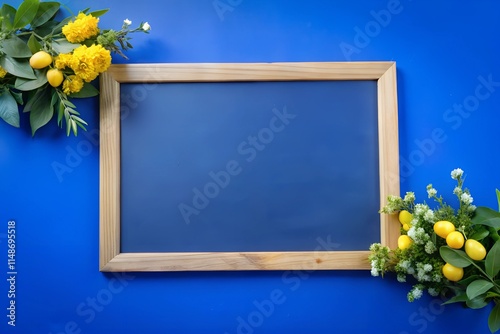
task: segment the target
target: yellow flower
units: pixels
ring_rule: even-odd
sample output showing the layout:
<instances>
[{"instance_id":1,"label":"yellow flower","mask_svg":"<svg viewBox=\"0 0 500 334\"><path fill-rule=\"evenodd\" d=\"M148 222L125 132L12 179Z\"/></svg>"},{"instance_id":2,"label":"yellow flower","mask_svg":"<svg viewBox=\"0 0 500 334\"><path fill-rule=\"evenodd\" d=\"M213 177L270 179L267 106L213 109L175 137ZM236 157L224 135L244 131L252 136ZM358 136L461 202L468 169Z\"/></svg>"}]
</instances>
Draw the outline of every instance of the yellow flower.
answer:
<instances>
[{"instance_id":1,"label":"yellow flower","mask_svg":"<svg viewBox=\"0 0 500 334\"><path fill-rule=\"evenodd\" d=\"M65 36L68 41L72 43L79 43L96 35L99 33L98 25L99 19L90 15L86 15L83 13L79 13L74 21L67 24L62 28L62 32Z\"/></svg>"},{"instance_id":2,"label":"yellow flower","mask_svg":"<svg viewBox=\"0 0 500 334\"><path fill-rule=\"evenodd\" d=\"M7 73L8 73L5 69L0 66L0 78L4 78Z\"/></svg>"},{"instance_id":3,"label":"yellow flower","mask_svg":"<svg viewBox=\"0 0 500 334\"><path fill-rule=\"evenodd\" d=\"M60 54L56 57L55 62L55 67L60 70L62 70L70 66L72 58L72 54Z\"/></svg>"},{"instance_id":4,"label":"yellow flower","mask_svg":"<svg viewBox=\"0 0 500 334\"><path fill-rule=\"evenodd\" d=\"M74 73L88 83L93 80L101 73L107 70L111 64L111 55L109 50L107 50L100 45L95 45L95 44L89 47L83 45L75 49L71 59L70 66Z\"/></svg>"},{"instance_id":5,"label":"yellow flower","mask_svg":"<svg viewBox=\"0 0 500 334\"><path fill-rule=\"evenodd\" d=\"M67 77L67 78L63 83L63 92L66 94L76 93L80 91L83 87L84 83L81 78L75 75L71 75Z\"/></svg>"}]
</instances>

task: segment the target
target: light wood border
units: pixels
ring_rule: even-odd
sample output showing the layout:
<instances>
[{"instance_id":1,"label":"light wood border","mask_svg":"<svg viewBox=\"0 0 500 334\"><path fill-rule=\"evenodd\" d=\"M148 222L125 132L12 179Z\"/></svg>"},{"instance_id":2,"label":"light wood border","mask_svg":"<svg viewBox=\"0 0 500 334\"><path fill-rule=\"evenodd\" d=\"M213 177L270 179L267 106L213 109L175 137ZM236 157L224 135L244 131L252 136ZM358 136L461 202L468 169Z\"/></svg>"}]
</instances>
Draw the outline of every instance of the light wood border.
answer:
<instances>
[{"instance_id":1,"label":"light wood border","mask_svg":"<svg viewBox=\"0 0 500 334\"><path fill-rule=\"evenodd\" d=\"M228 270L283 270L366 269L370 268L367 258L370 251L242 252L152 253L120 253L120 83L210 82L241 81L287 81L352 80L376 80L378 84L378 110L380 206L384 206L387 195L399 195L399 162L396 75L396 66L394 62L308 62L306 63L246 63L148 64L113 65L101 76L100 119L100 271L107 272L152 271L205 271ZM381 243L396 248L399 233L399 224L395 216L381 215L380 223Z\"/></svg>"}]
</instances>

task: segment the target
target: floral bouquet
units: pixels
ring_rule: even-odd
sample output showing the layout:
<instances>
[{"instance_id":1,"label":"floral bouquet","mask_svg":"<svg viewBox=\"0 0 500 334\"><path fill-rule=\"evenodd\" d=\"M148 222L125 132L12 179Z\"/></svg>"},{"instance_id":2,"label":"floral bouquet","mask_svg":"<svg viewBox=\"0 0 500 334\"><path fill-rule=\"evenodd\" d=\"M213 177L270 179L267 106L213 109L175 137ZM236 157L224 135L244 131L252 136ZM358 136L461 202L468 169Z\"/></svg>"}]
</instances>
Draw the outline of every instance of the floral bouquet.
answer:
<instances>
[{"instance_id":1,"label":"floral bouquet","mask_svg":"<svg viewBox=\"0 0 500 334\"><path fill-rule=\"evenodd\" d=\"M71 133L77 135L78 128L84 129L87 124L76 110L70 98L83 98L97 95L98 91L91 83L101 73L105 72L111 64L111 51L125 57L122 51L132 48L128 34L135 32L149 32L151 26L146 22L142 22L138 28L130 29L131 21L125 19L120 31L98 28L99 18L108 11L102 10L91 12L87 9L60 21L55 18L61 8L59 2L41 2L37 0L24 0L17 9L4 3L0 10L0 118L14 127L20 127L19 107L24 105L23 112L30 112L30 123L33 136L40 127L46 125L56 114L59 127L65 123L67 136Z\"/></svg>"},{"instance_id":2,"label":"floral bouquet","mask_svg":"<svg viewBox=\"0 0 500 334\"><path fill-rule=\"evenodd\" d=\"M495 304L489 316L488 325L491 332L495 332L500 329L500 246L498 231L500 227L500 212L484 207L473 206L473 198L467 188L463 188L464 177L462 169L456 169L451 172L451 177L458 182L453 192L458 197L459 205L456 209L445 203L442 197L437 195L437 191L430 183L427 187L428 196L438 204L434 209L425 203L415 203L415 193L407 192L404 198L397 196L389 196L386 206L381 209L381 213L390 214L397 214L401 223L401 235L398 240L398 249L392 250L378 243L370 245L371 275L376 276L383 276L386 271L396 272L398 282L405 282L410 277L415 283L407 296L410 302L421 297L425 290L432 296L440 295L447 300L444 304L459 302L470 308L477 309L485 307L491 302ZM500 191L496 191L500 210Z\"/></svg>"}]
</instances>

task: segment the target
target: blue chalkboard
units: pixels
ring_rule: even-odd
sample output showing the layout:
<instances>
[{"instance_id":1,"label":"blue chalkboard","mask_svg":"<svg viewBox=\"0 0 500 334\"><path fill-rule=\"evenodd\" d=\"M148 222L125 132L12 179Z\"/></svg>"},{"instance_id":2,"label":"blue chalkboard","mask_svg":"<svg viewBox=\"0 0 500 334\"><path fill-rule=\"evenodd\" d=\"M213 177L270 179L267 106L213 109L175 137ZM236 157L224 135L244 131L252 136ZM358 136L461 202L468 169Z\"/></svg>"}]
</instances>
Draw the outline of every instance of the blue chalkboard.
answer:
<instances>
[{"instance_id":1,"label":"blue chalkboard","mask_svg":"<svg viewBox=\"0 0 500 334\"><path fill-rule=\"evenodd\" d=\"M229 82L207 83L121 83L122 114L121 131L121 252L196 252L311 251L316 249L319 239L328 240L332 250L366 250L372 242L380 242L378 143L377 118L377 82L370 80L356 81Z\"/></svg>"}]
</instances>

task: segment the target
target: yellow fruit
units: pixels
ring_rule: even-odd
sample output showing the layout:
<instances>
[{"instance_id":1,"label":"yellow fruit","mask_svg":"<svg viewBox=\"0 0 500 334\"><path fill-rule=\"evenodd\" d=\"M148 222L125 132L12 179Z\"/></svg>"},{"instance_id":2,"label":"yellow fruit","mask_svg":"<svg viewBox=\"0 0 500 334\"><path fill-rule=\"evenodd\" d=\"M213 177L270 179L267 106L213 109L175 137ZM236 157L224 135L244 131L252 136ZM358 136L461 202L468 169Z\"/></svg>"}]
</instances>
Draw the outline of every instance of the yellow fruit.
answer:
<instances>
[{"instance_id":1,"label":"yellow fruit","mask_svg":"<svg viewBox=\"0 0 500 334\"><path fill-rule=\"evenodd\" d=\"M463 268L459 268L452 265L448 263L447 263L443 266L442 271L443 275L449 280L455 282L461 280L464 274Z\"/></svg>"},{"instance_id":2,"label":"yellow fruit","mask_svg":"<svg viewBox=\"0 0 500 334\"><path fill-rule=\"evenodd\" d=\"M30 66L35 69L40 69L44 68L48 66L52 63L52 56L46 52L44 51L39 51L34 54L31 57L29 63L30 61Z\"/></svg>"},{"instance_id":3,"label":"yellow fruit","mask_svg":"<svg viewBox=\"0 0 500 334\"><path fill-rule=\"evenodd\" d=\"M434 224L434 232L439 236L443 238L447 237L449 233L455 231L455 227L451 222L447 221L439 221Z\"/></svg>"},{"instance_id":4,"label":"yellow fruit","mask_svg":"<svg viewBox=\"0 0 500 334\"><path fill-rule=\"evenodd\" d=\"M403 226L403 230L407 231L412 227L408 224L404 224Z\"/></svg>"},{"instance_id":5,"label":"yellow fruit","mask_svg":"<svg viewBox=\"0 0 500 334\"><path fill-rule=\"evenodd\" d=\"M470 258L474 260L479 261L484 259L487 253L485 247L479 242L473 239L468 239L465 243L465 251Z\"/></svg>"},{"instance_id":6,"label":"yellow fruit","mask_svg":"<svg viewBox=\"0 0 500 334\"><path fill-rule=\"evenodd\" d=\"M49 69L47 72L46 76L49 83L52 87L56 87L60 86L64 79L63 73L57 69Z\"/></svg>"},{"instance_id":7,"label":"yellow fruit","mask_svg":"<svg viewBox=\"0 0 500 334\"><path fill-rule=\"evenodd\" d=\"M401 235L398 239L398 248L402 250L409 248L413 242L411 238L409 236L405 235Z\"/></svg>"},{"instance_id":8,"label":"yellow fruit","mask_svg":"<svg viewBox=\"0 0 500 334\"><path fill-rule=\"evenodd\" d=\"M465 239L462 233L458 231L452 231L454 232L450 232L446 238L446 242L448 246L455 249L459 249L463 247Z\"/></svg>"},{"instance_id":9,"label":"yellow fruit","mask_svg":"<svg viewBox=\"0 0 500 334\"><path fill-rule=\"evenodd\" d=\"M413 219L413 215L409 212L407 210L403 210L399 212L399 220L402 225L406 224L410 225L410 224Z\"/></svg>"}]
</instances>

